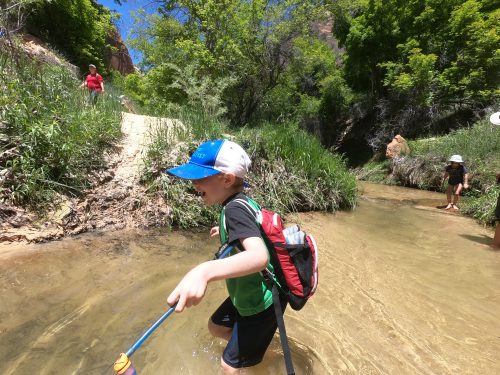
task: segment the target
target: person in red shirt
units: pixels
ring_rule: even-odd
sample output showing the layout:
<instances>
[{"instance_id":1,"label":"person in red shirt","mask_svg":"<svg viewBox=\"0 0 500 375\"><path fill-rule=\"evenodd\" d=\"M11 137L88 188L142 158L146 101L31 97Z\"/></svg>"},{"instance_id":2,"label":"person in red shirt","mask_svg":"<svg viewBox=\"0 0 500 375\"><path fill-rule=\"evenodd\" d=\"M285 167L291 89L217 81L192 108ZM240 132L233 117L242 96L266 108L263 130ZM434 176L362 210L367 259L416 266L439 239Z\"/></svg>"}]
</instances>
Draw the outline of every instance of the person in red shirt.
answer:
<instances>
[{"instance_id":1,"label":"person in red shirt","mask_svg":"<svg viewBox=\"0 0 500 375\"><path fill-rule=\"evenodd\" d=\"M87 87L89 91L91 100L94 104L95 103L99 94L104 92L104 86L103 79L101 75L97 73L96 67L94 64L90 64L89 67L90 74L88 74L85 80L81 86L83 87Z\"/></svg>"}]
</instances>

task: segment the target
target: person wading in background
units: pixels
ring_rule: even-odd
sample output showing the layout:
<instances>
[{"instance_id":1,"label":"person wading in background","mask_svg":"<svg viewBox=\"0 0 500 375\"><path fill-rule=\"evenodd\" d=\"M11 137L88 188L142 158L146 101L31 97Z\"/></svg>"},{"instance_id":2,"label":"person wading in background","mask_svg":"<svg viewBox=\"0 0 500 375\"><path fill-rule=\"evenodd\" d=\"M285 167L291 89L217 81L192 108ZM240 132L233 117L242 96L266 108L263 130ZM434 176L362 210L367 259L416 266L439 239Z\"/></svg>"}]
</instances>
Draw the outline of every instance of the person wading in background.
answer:
<instances>
[{"instance_id":1,"label":"person wading in background","mask_svg":"<svg viewBox=\"0 0 500 375\"><path fill-rule=\"evenodd\" d=\"M468 172L463 163L463 158L459 155L453 155L449 160L450 164L445 168L445 172L443 178L443 183L448 178L448 185L446 193L447 195L447 205L445 209L448 210L452 208L458 211L458 207L457 205L459 198L462 189L468 189Z\"/></svg>"},{"instance_id":2,"label":"person wading in background","mask_svg":"<svg viewBox=\"0 0 500 375\"><path fill-rule=\"evenodd\" d=\"M93 64L89 64L89 70L90 74L88 74L85 80L80 87L87 87L89 91L90 98L90 102L95 105L98 95L105 91L104 86L103 79L101 75L97 73L96 66Z\"/></svg>"}]
</instances>

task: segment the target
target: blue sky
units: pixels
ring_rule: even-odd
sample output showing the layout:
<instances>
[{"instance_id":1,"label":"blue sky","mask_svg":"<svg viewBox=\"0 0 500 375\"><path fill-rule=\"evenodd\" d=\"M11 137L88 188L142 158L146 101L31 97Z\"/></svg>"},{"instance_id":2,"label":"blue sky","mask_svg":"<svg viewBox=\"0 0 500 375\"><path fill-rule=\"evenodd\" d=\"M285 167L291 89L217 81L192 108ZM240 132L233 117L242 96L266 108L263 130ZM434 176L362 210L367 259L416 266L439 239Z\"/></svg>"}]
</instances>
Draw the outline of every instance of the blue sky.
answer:
<instances>
[{"instance_id":1,"label":"blue sky","mask_svg":"<svg viewBox=\"0 0 500 375\"><path fill-rule=\"evenodd\" d=\"M131 49L127 42L129 32L133 25L133 20L131 14L131 12L135 11L140 8L144 8L149 13L155 13L158 7L159 2L152 0L124 0L121 6L117 4L112 0L97 0L98 3L103 5L110 9L119 13L121 17L116 23L117 26L128 48L134 64L140 63L142 57L139 51Z\"/></svg>"}]
</instances>

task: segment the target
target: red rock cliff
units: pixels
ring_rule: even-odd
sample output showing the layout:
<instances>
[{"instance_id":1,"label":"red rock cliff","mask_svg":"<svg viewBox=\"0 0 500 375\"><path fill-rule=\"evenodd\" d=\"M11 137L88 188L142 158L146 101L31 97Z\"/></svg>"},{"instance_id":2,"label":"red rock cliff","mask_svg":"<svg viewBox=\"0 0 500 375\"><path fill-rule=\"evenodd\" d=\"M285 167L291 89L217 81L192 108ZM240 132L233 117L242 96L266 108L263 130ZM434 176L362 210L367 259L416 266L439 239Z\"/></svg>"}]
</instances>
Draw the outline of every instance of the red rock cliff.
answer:
<instances>
[{"instance_id":1,"label":"red rock cliff","mask_svg":"<svg viewBox=\"0 0 500 375\"><path fill-rule=\"evenodd\" d=\"M118 30L113 29L107 37L106 42L110 47L107 48L105 55L105 59L108 69L113 69L118 71L122 74L125 75L136 72L133 63L128 50Z\"/></svg>"}]
</instances>

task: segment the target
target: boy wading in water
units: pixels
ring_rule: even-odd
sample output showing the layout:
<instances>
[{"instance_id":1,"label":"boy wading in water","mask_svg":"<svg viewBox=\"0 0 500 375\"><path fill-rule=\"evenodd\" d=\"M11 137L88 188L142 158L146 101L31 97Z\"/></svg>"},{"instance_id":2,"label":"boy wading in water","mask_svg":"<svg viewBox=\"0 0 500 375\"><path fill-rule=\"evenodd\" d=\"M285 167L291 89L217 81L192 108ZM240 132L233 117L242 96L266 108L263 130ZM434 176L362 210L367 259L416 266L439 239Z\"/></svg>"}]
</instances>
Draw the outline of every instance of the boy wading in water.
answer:
<instances>
[{"instance_id":1,"label":"boy wading in water","mask_svg":"<svg viewBox=\"0 0 500 375\"><path fill-rule=\"evenodd\" d=\"M452 208L456 210L459 209L457 205L461 191L469 187L468 182L468 172L463 163L463 158L459 155L453 155L449 160L450 164L445 168L445 173L443 179L443 183L448 177L448 185L446 193L447 195L447 205L445 209L448 210Z\"/></svg>"},{"instance_id":2,"label":"boy wading in water","mask_svg":"<svg viewBox=\"0 0 500 375\"><path fill-rule=\"evenodd\" d=\"M272 271L268 252L253 214L235 200L247 197L243 194L244 178L249 169L251 162L246 152L236 143L224 140L217 140L204 143L198 147L187 164L167 170L169 174L185 179L191 180L194 187L200 194L205 205L221 204L225 210L225 231L228 236L228 244L239 240L238 249L231 252L229 257L205 262L195 267L187 273L167 299L168 304L172 305L177 302L176 311L181 312L184 308L196 305L202 300L209 282L225 279L229 296L212 315L208 322L208 329L212 335L229 340L221 359L221 365L225 374L239 374L241 368L254 366L260 362L275 333L277 326L273 305L272 290L260 272L267 267ZM210 236L220 235L218 225L210 230ZM286 304L282 300L282 309Z\"/></svg>"}]
</instances>

